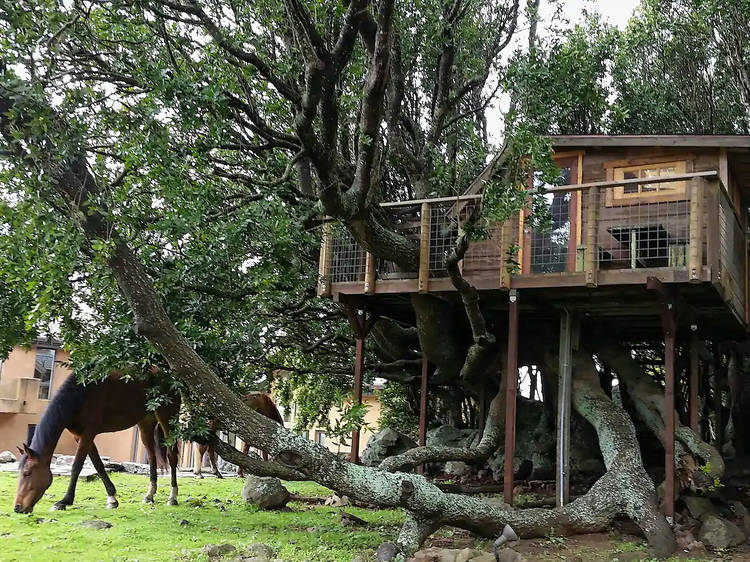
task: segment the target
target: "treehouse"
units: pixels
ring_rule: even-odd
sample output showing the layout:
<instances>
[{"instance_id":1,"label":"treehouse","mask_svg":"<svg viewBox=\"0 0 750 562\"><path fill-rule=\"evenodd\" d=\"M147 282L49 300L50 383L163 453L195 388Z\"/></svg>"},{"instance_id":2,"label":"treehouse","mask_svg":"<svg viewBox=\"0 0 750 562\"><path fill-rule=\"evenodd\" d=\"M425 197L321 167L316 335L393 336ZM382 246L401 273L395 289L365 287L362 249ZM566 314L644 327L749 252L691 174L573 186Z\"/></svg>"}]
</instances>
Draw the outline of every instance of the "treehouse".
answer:
<instances>
[{"instance_id":1,"label":"treehouse","mask_svg":"<svg viewBox=\"0 0 750 562\"><path fill-rule=\"evenodd\" d=\"M750 320L748 301L748 205L750 201L750 136L560 136L551 138L562 181L555 185L542 185L534 178L529 186L529 200L544 207L545 224L536 224L528 207L503 223L490 224L485 238L471 243L460 265L464 278L479 290L482 305L508 310L508 373L517 370L518 326L531 319L560 317L560 381L558 403L564 405L570 401L570 352L576 344L576 322L585 322L589 330L606 330L627 341L652 341L664 346L666 428L674 427L674 337L743 339ZM362 328L364 311L377 315L380 310L401 310L408 317L412 293L434 293L449 299L458 297L445 268L445 257L454 247L460 229L482 197L483 186L492 179L496 164L492 161L463 195L456 197L380 203L381 210L393 229L418 243L421 259L413 272L367 253L346 231L327 224L321 249L319 294L348 304ZM567 501L567 419L558 418L558 501ZM697 359L690 370L690 425L697 424ZM665 458L668 491L674 480L674 434L668 430ZM512 459L514 407L506 411L506 459ZM506 502L512 495L512 468L505 467ZM515 389L508 385L508 405L515 404Z\"/></svg>"}]
</instances>

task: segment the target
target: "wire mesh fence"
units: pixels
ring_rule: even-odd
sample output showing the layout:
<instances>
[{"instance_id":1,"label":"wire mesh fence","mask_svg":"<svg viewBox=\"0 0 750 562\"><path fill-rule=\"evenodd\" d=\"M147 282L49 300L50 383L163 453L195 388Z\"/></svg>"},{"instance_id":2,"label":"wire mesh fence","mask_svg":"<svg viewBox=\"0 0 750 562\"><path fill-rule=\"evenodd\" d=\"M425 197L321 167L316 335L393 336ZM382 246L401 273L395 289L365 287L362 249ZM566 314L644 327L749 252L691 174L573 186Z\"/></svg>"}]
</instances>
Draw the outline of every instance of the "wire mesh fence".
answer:
<instances>
[{"instance_id":1,"label":"wire mesh fence","mask_svg":"<svg viewBox=\"0 0 750 562\"><path fill-rule=\"evenodd\" d=\"M346 228L339 224L336 224L333 229L332 250L332 257L330 265L330 279L332 283L353 282L364 281L365 273L366 254L364 250L361 246L353 237Z\"/></svg>"}]
</instances>

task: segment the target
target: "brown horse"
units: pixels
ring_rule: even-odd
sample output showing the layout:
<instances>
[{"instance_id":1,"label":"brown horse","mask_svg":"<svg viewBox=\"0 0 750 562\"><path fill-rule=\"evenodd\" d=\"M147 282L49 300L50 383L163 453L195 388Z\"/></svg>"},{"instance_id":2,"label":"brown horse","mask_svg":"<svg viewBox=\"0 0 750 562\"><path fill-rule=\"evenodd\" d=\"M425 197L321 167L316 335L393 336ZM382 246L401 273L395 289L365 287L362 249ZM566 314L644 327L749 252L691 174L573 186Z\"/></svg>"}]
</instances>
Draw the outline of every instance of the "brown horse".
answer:
<instances>
[{"instance_id":1,"label":"brown horse","mask_svg":"<svg viewBox=\"0 0 750 562\"><path fill-rule=\"evenodd\" d=\"M256 411L277 422L283 426L283 418L274 403L269 394L264 392L254 392L244 395L241 399L246 405ZM201 473L204 453L208 452L209 459L215 476L222 478L221 472L219 471L217 463L217 454L213 445L209 444L198 444L198 457L194 471L196 475L202 478ZM210 420L209 424L212 430L219 430L218 424L214 420ZM244 443L242 453L247 454L249 450L249 444ZM241 477L245 475L240 467L237 474ZM267 453L263 452L263 458L267 461Z\"/></svg>"},{"instance_id":2,"label":"brown horse","mask_svg":"<svg viewBox=\"0 0 750 562\"><path fill-rule=\"evenodd\" d=\"M143 503L152 502L157 486L157 423L165 437L169 431L169 420L179 414L179 398L151 413L147 409L147 385L141 382L127 381L118 374L113 374L100 383L84 386L77 383L73 377L69 377L54 396L37 426L31 444L23 444L23 448L19 447L22 456L19 463L19 477L15 505L15 513L29 513L52 483L51 461L54 450L64 429L68 429L76 438L79 445L72 465L69 487L63 498L53 505L53 509L64 509L73 503L78 476L88 455L104 484L108 498L107 507L115 509L118 505L115 487L108 475L94 443L94 437L99 433L120 431L138 425L142 442L147 452L150 468L150 486ZM167 451L171 469L171 481L172 489L167 503L177 505L177 488L176 473L178 450L174 444Z\"/></svg>"}]
</instances>

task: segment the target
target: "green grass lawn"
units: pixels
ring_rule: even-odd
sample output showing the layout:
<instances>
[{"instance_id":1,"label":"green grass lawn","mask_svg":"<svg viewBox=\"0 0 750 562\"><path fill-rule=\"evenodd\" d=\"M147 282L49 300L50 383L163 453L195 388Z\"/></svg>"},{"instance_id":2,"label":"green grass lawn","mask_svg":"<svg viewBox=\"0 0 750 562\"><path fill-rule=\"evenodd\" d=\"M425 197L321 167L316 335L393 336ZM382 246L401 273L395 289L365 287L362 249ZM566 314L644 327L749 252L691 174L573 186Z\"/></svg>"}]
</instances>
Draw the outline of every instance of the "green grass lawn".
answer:
<instances>
[{"instance_id":1,"label":"green grass lawn","mask_svg":"<svg viewBox=\"0 0 750 562\"><path fill-rule=\"evenodd\" d=\"M188 477L180 480L180 506L167 506L168 479L159 478L159 489L154 507L140 503L148 484L147 477L117 473L112 475L117 488L120 507L114 511L105 508L105 493L100 480L78 483L75 505L62 512L50 512L50 506L64 495L68 477L55 477L52 485L31 515L20 515L12 512L17 479L15 473L0 473L0 559L4 561L23 560L45 561L148 560L202 560L201 549L207 543L229 543L239 548L257 542L266 543L276 550L278 558L290 561L350 561L357 554L374 551L381 542L395 538L402 519L401 511L387 510L374 511L350 507L345 509L370 523L366 528L342 527L339 517L340 509L291 502L287 511L267 512L245 505L241 498L242 480L237 478L199 480ZM328 496L330 492L316 483L287 483L291 493L309 496ZM100 519L113 524L112 529L96 530L82 526L82 521Z\"/></svg>"}]
</instances>

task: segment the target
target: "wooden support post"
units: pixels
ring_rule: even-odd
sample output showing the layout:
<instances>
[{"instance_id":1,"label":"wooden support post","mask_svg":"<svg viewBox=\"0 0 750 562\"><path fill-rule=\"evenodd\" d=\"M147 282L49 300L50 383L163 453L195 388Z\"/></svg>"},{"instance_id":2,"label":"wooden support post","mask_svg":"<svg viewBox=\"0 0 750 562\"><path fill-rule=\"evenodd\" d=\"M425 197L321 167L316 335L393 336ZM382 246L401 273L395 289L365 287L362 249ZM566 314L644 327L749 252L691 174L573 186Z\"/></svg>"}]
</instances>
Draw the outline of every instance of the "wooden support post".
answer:
<instances>
[{"instance_id":1,"label":"wooden support post","mask_svg":"<svg viewBox=\"0 0 750 562\"><path fill-rule=\"evenodd\" d=\"M700 375L700 361L699 352L700 340L694 331L690 341L690 373L689 396L689 423L690 427L696 434L700 435L699 430L699 397Z\"/></svg>"},{"instance_id":2,"label":"wooden support post","mask_svg":"<svg viewBox=\"0 0 750 562\"><path fill-rule=\"evenodd\" d=\"M362 399L363 381L362 382L364 363L364 334L360 333L356 338L355 343L356 352L354 372L353 397L353 402L356 406L362 403ZM358 428L353 431L351 444L350 459L351 463L359 463L359 457L360 431Z\"/></svg>"},{"instance_id":3,"label":"wooden support post","mask_svg":"<svg viewBox=\"0 0 750 562\"><path fill-rule=\"evenodd\" d=\"M569 502L569 462L570 440L571 397L572 389L572 356L573 320L569 311L564 309L560 319L559 368L557 434L556 485L556 506L563 506Z\"/></svg>"},{"instance_id":4,"label":"wooden support post","mask_svg":"<svg viewBox=\"0 0 750 562\"><path fill-rule=\"evenodd\" d=\"M719 220L720 212L719 207L720 203L719 180L708 180L703 184L704 193L705 207L708 211L708 215L715 218L706 222L706 254L711 276L712 283L718 283L720 279L720 255L721 253L719 235Z\"/></svg>"},{"instance_id":5,"label":"wooden support post","mask_svg":"<svg viewBox=\"0 0 750 562\"><path fill-rule=\"evenodd\" d=\"M650 276L647 280L647 288L658 292L661 297L661 318L665 344L664 365L665 384L664 407L664 424L665 474L664 507L665 515L670 525L674 525L675 460L674 458L675 444L675 341L676 333L675 298L657 278Z\"/></svg>"},{"instance_id":6,"label":"wooden support post","mask_svg":"<svg viewBox=\"0 0 750 562\"><path fill-rule=\"evenodd\" d=\"M422 363L420 397L419 428L418 442L419 446L426 446L427 421L428 377L428 360L423 355ZM424 474L424 464L419 464L416 471L420 474Z\"/></svg>"},{"instance_id":7,"label":"wooden support post","mask_svg":"<svg viewBox=\"0 0 750 562\"><path fill-rule=\"evenodd\" d=\"M597 259L597 234L598 222L599 200L599 188L593 187L586 192L587 202L586 235L586 246L584 262L585 277L586 285L591 288L596 287L598 282L597 277L598 270Z\"/></svg>"},{"instance_id":8,"label":"wooden support post","mask_svg":"<svg viewBox=\"0 0 750 562\"><path fill-rule=\"evenodd\" d=\"M366 252L365 270L364 293L370 295L375 294L376 290L376 275L375 258L373 254Z\"/></svg>"},{"instance_id":9,"label":"wooden support post","mask_svg":"<svg viewBox=\"0 0 750 562\"><path fill-rule=\"evenodd\" d=\"M507 220L500 226L500 246L499 250L500 256L500 289L509 289L511 281L507 261L512 242L512 235L511 220Z\"/></svg>"},{"instance_id":10,"label":"wooden support post","mask_svg":"<svg viewBox=\"0 0 750 562\"><path fill-rule=\"evenodd\" d=\"M505 430L504 467L504 476L503 487L505 504L513 505L514 471L515 437L516 425L516 402L518 371L518 337L519 327L518 290L512 289L509 296L508 342L507 349L506 383L505 387L506 395Z\"/></svg>"},{"instance_id":11,"label":"wooden support post","mask_svg":"<svg viewBox=\"0 0 750 562\"><path fill-rule=\"evenodd\" d=\"M426 202L421 204L420 247L420 257L418 279L418 289L420 293L425 293L429 291L429 271L431 220L431 204Z\"/></svg>"},{"instance_id":12,"label":"wooden support post","mask_svg":"<svg viewBox=\"0 0 750 562\"><path fill-rule=\"evenodd\" d=\"M701 282L702 278L703 252L702 239L703 241L703 205L705 180L701 178L694 178L691 183L689 227L689 255L688 266L689 278L691 282Z\"/></svg>"},{"instance_id":13,"label":"wooden support post","mask_svg":"<svg viewBox=\"0 0 750 562\"><path fill-rule=\"evenodd\" d=\"M319 297L331 297L331 269L333 257L333 222L327 222L322 225L322 236L319 263L319 270L318 293Z\"/></svg>"}]
</instances>

